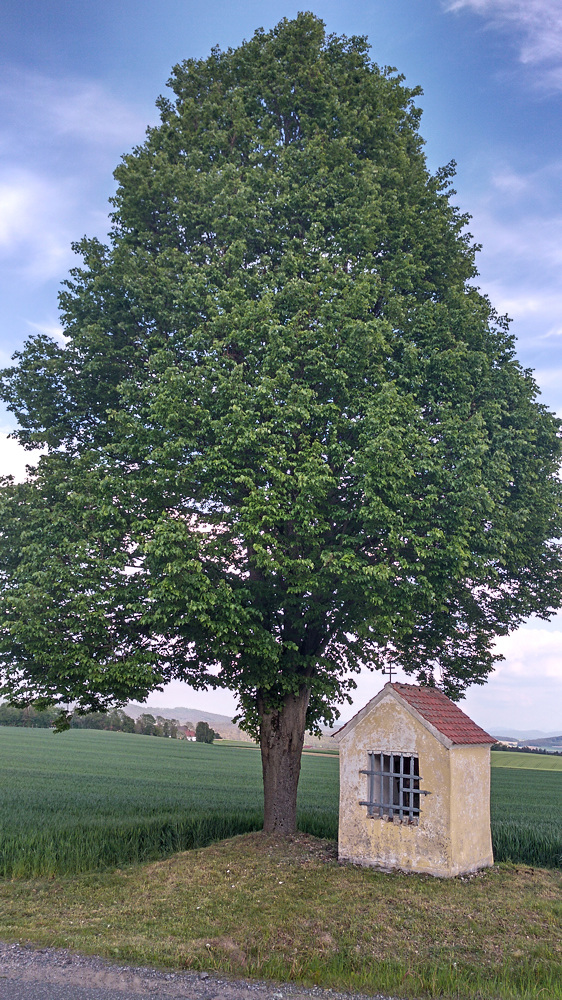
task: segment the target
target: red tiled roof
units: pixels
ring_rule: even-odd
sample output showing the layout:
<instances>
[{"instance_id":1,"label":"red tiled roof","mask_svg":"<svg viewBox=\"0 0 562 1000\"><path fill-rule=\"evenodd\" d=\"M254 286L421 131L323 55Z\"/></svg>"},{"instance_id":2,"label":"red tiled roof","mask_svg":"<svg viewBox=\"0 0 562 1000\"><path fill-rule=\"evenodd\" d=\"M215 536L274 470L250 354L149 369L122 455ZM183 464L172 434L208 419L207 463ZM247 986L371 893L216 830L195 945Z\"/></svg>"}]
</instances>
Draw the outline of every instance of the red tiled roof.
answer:
<instances>
[{"instance_id":1,"label":"red tiled roof","mask_svg":"<svg viewBox=\"0 0 562 1000\"><path fill-rule=\"evenodd\" d=\"M436 728L454 744L494 744L496 740L473 722L469 717L438 688L393 682L391 686L395 692L403 698L428 722Z\"/></svg>"}]
</instances>

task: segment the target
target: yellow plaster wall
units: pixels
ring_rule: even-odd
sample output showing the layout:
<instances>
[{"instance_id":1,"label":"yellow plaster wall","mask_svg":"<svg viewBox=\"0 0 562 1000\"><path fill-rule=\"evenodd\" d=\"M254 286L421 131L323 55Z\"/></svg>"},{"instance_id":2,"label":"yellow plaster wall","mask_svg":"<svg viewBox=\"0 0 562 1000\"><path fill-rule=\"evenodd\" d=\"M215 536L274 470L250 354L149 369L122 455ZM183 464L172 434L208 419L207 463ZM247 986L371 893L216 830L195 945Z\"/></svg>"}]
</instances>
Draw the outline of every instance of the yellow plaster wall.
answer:
<instances>
[{"instance_id":1,"label":"yellow plaster wall","mask_svg":"<svg viewBox=\"0 0 562 1000\"><path fill-rule=\"evenodd\" d=\"M490 822L490 746L454 746L449 750L451 766L451 837L454 874L476 870L493 864Z\"/></svg>"},{"instance_id":2,"label":"yellow plaster wall","mask_svg":"<svg viewBox=\"0 0 562 1000\"><path fill-rule=\"evenodd\" d=\"M492 863L489 824L489 751L487 747L453 748L453 754L391 694L385 697L340 740L340 758L339 858L357 863L385 868L396 868L442 876L451 876ZM420 797L420 818L417 826L367 816L367 807L358 804L367 798L368 780L360 771L368 768L370 750L418 755L420 766L420 788L431 793ZM488 806L479 802L479 782L481 782L480 797ZM475 835L476 824L484 827ZM467 782L468 794L462 790ZM455 755L455 749L466 751ZM460 798L465 794L465 806Z\"/></svg>"}]
</instances>

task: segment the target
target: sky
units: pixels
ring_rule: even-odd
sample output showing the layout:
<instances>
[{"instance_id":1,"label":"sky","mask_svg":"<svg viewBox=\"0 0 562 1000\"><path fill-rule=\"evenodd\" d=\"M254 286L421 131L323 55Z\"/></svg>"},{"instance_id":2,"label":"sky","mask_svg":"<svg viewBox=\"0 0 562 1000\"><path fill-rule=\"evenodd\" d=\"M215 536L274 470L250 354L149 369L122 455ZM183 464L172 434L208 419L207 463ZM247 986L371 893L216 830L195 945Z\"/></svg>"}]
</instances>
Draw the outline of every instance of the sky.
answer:
<instances>
[{"instance_id":1,"label":"sky","mask_svg":"<svg viewBox=\"0 0 562 1000\"><path fill-rule=\"evenodd\" d=\"M259 27L267 29L310 5L250 0L45 0L3 0L0 16L0 365L4 367L29 336L40 331L61 337L56 296L75 259L70 244L84 235L104 238L108 229L108 200L114 189L112 172L123 154L143 140L145 128L158 120L154 100L164 92L172 65L190 57L206 57L213 45L236 47ZM470 230L482 249L479 255L479 283L500 313L511 315L521 364L534 370L543 403L562 417L562 5L556 0L319 0L309 7L336 34L368 36L376 63L396 67L410 86L421 85L422 127L429 168L457 160L456 203L472 215ZM532 620L497 644L505 659L485 686L472 688L461 707L489 731L533 730L562 733L562 617L561 613L547 623ZM229 692L197 693L177 684L149 700L163 707L192 706L230 715L236 706ZM0 409L0 473L23 477L29 458L8 435L15 425L11 414ZM343 706L342 717L347 718L379 690L385 678L367 671L360 676L353 706Z\"/></svg>"}]
</instances>

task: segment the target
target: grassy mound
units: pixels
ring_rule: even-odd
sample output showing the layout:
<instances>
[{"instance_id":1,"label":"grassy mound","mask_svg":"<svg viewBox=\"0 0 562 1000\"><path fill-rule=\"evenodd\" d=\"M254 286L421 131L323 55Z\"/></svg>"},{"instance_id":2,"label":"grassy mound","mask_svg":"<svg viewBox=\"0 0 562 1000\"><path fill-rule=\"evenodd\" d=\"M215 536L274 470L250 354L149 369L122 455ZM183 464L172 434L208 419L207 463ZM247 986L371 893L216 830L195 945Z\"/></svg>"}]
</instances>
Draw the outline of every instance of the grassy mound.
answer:
<instances>
[{"instance_id":1,"label":"grassy mound","mask_svg":"<svg viewBox=\"0 0 562 1000\"><path fill-rule=\"evenodd\" d=\"M395 873L389 874L337 863L334 843L300 835L286 842L254 833L147 865L71 878L0 883L0 937L53 946L63 946L132 963L207 970L237 976L265 978L403 997L478 1000L562 1000L562 872L503 865L469 877L446 880Z\"/></svg>"}]
</instances>

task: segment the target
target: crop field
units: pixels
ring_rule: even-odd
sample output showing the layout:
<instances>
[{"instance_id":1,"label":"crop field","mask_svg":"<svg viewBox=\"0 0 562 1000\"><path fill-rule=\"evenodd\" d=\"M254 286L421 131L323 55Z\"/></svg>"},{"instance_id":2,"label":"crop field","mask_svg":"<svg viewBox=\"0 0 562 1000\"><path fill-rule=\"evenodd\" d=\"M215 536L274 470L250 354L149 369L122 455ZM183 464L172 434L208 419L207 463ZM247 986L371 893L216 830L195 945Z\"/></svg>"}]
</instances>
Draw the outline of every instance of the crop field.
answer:
<instances>
[{"instance_id":1,"label":"crop field","mask_svg":"<svg viewBox=\"0 0 562 1000\"><path fill-rule=\"evenodd\" d=\"M554 754L538 754L513 751L494 751L492 755L492 766L522 769L562 771L562 758Z\"/></svg>"},{"instance_id":2,"label":"crop field","mask_svg":"<svg viewBox=\"0 0 562 1000\"><path fill-rule=\"evenodd\" d=\"M209 745L118 733L76 730L57 735L48 730L0 727L0 877L25 877L113 868L161 857L262 827L263 817L260 753L251 744L234 746ZM315 836L337 837L337 758L304 758L300 792L300 827Z\"/></svg>"},{"instance_id":3,"label":"crop field","mask_svg":"<svg viewBox=\"0 0 562 1000\"><path fill-rule=\"evenodd\" d=\"M250 744L201 744L118 733L76 730L55 736L51 731L0 727L0 877L28 877L116 868L142 861L152 860L262 827L261 761L258 750ZM492 828L496 860L509 860L542 867L562 867L562 758L498 753L492 755ZM299 829L314 836L337 839L338 757L319 754L304 755L299 790ZM514 767L511 759L525 757L525 767ZM556 760L559 766L553 769L542 762ZM535 769L526 764L529 759L537 762Z\"/></svg>"},{"instance_id":4,"label":"crop field","mask_svg":"<svg viewBox=\"0 0 562 1000\"><path fill-rule=\"evenodd\" d=\"M493 847L496 860L509 860L541 867L562 867L562 758L549 758L558 762L557 769L542 766L517 768L512 765L496 766L496 758L508 755L497 753L492 755L492 785L491 810ZM530 758L535 755L512 754L511 756ZM542 757L533 758L542 763L546 759Z\"/></svg>"}]
</instances>

